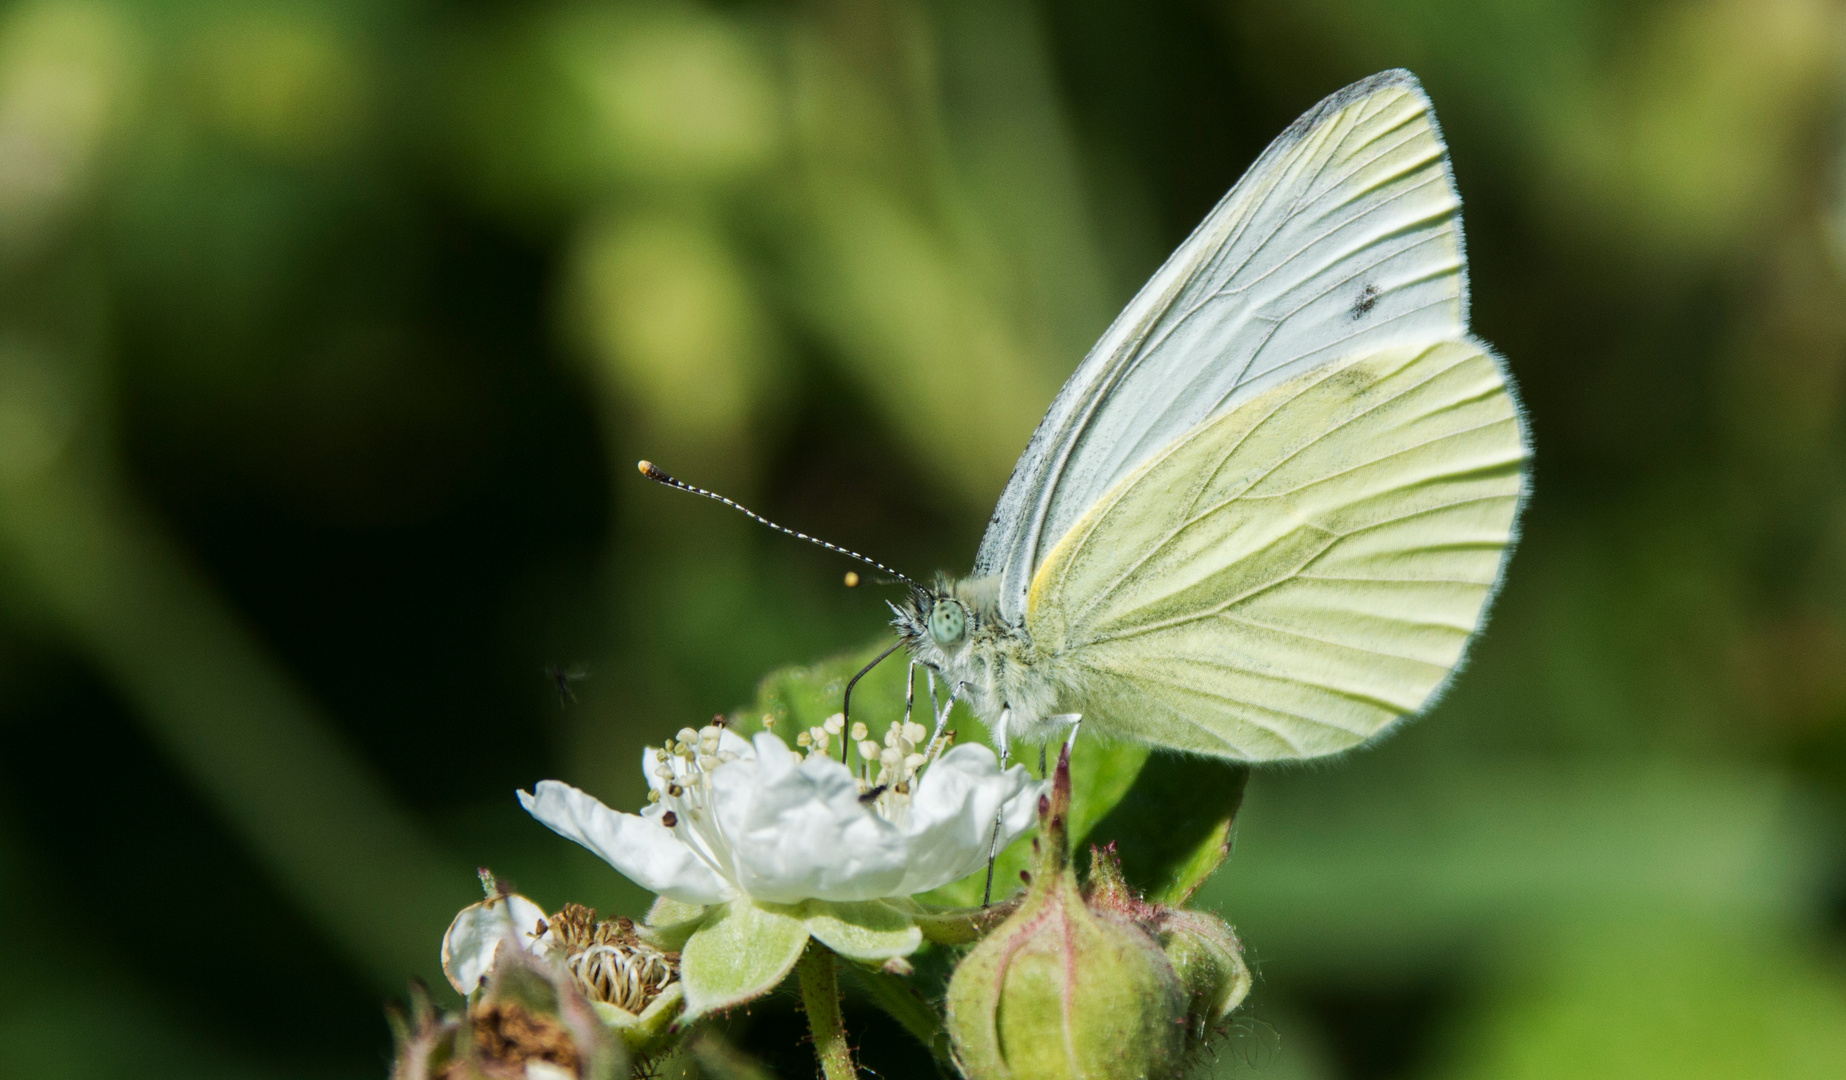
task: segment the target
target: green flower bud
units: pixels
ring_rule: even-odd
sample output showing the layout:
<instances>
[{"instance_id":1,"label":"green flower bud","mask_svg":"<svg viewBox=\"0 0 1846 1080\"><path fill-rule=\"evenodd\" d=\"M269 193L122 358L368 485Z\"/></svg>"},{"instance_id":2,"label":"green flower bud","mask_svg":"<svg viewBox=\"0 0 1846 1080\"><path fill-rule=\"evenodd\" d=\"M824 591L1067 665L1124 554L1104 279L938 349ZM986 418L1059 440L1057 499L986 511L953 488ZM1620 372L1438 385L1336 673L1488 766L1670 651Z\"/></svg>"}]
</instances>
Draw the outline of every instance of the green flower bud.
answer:
<instances>
[{"instance_id":1,"label":"green flower bud","mask_svg":"<svg viewBox=\"0 0 1846 1080\"><path fill-rule=\"evenodd\" d=\"M1188 1051L1202 1047L1217 1031L1217 1025L1245 999L1252 985L1252 976L1242 957L1240 944L1231 927L1215 914L1203 911L1170 909L1165 912L1158 937L1187 994L1186 1037Z\"/></svg>"},{"instance_id":2,"label":"green flower bud","mask_svg":"<svg viewBox=\"0 0 1846 1080\"><path fill-rule=\"evenodd\" d=\"M1126 882L1113 845L1100 850L1093 848L1090 877L1085 896L1090 908L1132 920L1159 943L1185 989L1187 1000L1185 1023L1187 1051L1198 1050L1216 1033L1218 1023L1239 1005L1251 989L1252 977L1241 955L1240 942L1230 926L1214 913L1169 907L1146 901Z\"/></svg>"},{"instance_id":3,"label":"green flower bud","mask_svg":"<svg viewBox=\"0 0 1846 1080\"><path fill-rule=\"evenodd\" d=\"M1108 907L1092 909L1079 889L1070 859L1068 831L1070 780L1068 753L1061 755L1051 797L1041 800L1039 855L1022 905L963 959L949 982L946 1023L961 1067L970 1080L1147 1080L1178 1073L1185 1049L1186 989L1159 945L1134 919Z\"/></svg>"}]
</instances>

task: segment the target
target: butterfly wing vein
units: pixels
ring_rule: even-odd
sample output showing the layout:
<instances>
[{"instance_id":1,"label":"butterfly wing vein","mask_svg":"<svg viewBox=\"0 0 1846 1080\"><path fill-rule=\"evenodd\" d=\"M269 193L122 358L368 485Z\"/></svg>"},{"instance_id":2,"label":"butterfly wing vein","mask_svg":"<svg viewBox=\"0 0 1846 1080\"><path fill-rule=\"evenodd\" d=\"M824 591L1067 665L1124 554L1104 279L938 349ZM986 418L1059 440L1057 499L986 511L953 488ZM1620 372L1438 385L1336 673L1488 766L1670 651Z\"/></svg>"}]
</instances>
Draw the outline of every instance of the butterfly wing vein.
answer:
<instances>
[{"instance_id":1,"label":"butterfly wing vein","mask_svg":"<svg viewBox=\"0 0 1846 1080\"><path fill-rule=\"evenodd\" d=\"M1190 432L1114 488L1054 548L1033 582L1028 615L1038 646L1103 732L1244 760L1320 755L1354 746L1427 703L1456 667L1496 584L1523 490L1524 439L1517 410L1498 364L1484 346L1466 340L1369 353L1298 376Z\"/></svg>"},{"instance_id":2,"label":"butterfly wing vein","mask_svg":"<svg viewBox=\"0 0 1846 1080\"><path fill-rule=\"evenodd\" d=\"M1353 353L1458 339L1465 333L1465 286L1458 210L1445 150L1426 99L1409 73L1391 71L1337 93L1285 131L1130 304L1061 390L1013 473L976 558L975 575L999 577L1001 613L1016 621L1024 615L1030 583L1050 548L1098 499L1184 433L1295 376Z\"/></svg>"}]
</instances>

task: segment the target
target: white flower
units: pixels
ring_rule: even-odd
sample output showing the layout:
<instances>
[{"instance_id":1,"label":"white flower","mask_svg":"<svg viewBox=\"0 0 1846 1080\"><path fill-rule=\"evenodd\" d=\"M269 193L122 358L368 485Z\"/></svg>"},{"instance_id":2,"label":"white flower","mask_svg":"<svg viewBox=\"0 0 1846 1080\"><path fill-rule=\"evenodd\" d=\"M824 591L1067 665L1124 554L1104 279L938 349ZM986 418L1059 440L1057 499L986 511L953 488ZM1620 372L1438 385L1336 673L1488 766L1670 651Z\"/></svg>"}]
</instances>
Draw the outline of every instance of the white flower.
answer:
<instances>
[{"instance_id":1,"label":"white flower","mask_svg":"<svg viewBox=\"0 0 1846 1080\"><path fill-rule=\"evenodd\" d=\"M525 808L548 827L590 849L638 884L672 900L699 906L743 898L781 905L813 900L846 902L908 896L947 884L986 866L997 816L1001 849L1033 825L1042 785L1017 765L1003 772L988 747L970 744L925 755L914 742L924 734L914 723L889 735L883 748L862 739L860 776L826 749L847 742L822 738L831 728L812 729L806 759L773 734L761 732L750 742L724 728L684 729L675 743L645 751L642 764L654 801L638 815L617 812L571 785L547 780L519 796Z\"/></svg>"}]
</instances>

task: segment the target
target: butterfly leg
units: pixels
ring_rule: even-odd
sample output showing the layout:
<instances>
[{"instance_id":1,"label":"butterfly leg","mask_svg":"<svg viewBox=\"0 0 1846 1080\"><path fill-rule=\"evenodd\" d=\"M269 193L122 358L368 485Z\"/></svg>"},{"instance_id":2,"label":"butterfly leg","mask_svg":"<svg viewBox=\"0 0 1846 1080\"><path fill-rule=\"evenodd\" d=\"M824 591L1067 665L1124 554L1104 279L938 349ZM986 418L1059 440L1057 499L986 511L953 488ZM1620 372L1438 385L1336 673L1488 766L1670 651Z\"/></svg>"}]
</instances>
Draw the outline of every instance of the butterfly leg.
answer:
<instances>
[{"instance_id":1,"label":"butterfly leg","mask_svg":"<svg viewBox=\"0 0 1846 1080\"><path fill-rule=\"evenodd\" d=\"M914 676L917 665L914 659L908 662L906 681L906 692L904 718L904 722L907 726L911 722L915 701L915 681Z\"/></svg>"},{"instance_id":2,"label":"butterfly leg","mask_svg":"<svg viewBox=\"0 0 1846 1080\"><path fill-rule=\"evenodd\" d=\"M933 761L937 748L937 742L941 735L946 713L939 705L934 670L925 665L925 671L929 693L930 709L932 714L933 728L925 754Z\"/></svg>"},{"instance_id":3,"label":"butterfly leg","mask_svg":"<svg viewBox=\"0 0 1846 1080\"><path fill-rule=\"evenodd\" d=\"M923 752L933 762L941 747L947 723L957 698L957 691L952 689L945 703L938 703L935 685L935 672L925 665L925 670L929 680L931 707L933 715L933 729Z\"/></svg>"},{"instance_id":4,"label":"butterfly leg","mask_svg":"<svg viewBox=\"0 0 1846 1080\"><path fill-rule=\"evenodd\" d=\"M990 905L995 866L998 850L998 839L1004 815L1004 803L1001 810L997 812L990 841L990 852L984 889L982 907ZM1008 761L1007 729L1010 718L1010 709L1003 709L995 731L995 739L998 744L999 768L1004 772Z\"/></svg>"}]
</instances>

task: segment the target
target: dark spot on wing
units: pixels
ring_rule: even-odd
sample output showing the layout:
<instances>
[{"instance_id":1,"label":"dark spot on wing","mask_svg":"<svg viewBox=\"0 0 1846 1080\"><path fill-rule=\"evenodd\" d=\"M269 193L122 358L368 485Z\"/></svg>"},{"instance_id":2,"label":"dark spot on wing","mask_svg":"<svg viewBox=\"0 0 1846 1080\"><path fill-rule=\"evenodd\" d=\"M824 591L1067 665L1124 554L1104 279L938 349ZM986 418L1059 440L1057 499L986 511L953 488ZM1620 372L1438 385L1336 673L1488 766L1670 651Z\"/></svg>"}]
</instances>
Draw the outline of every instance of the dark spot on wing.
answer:
<instances>
[{"instance_id":1,"label":"dark spot on wing","mask_svg":"<svg viewBox=\"0 0 1846 1080\"><path fill-rule=\"evenodd\" d=\"M1366 316L1374 309L1381 293L1375 284L1367 283L1358 295L1350 311L1351 318L1357 320Z\"/></svg>"},{"instance_id":2,"label":"dark spot on wing","mask_svg":"<svg viewBox=\"0 0 1846 1080\"><path fill-rule=\"evenodd\" d=\"M1350 363L1342 369L1331 373L1322 380L1320 388L1321 392L1336 398L1357 401L1367 395L1379 381L1379 373L1361 359Z\"/></svg>"}]
</instances>

